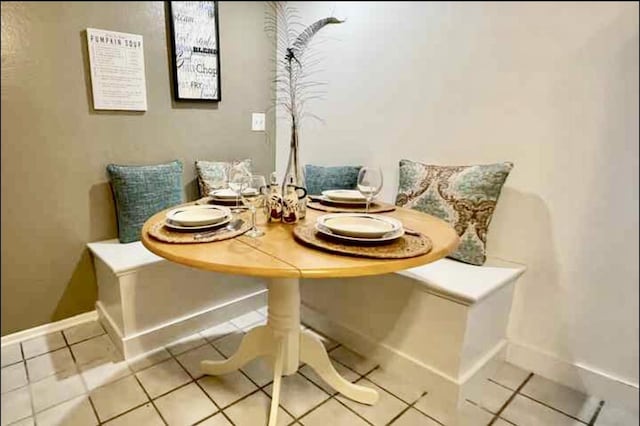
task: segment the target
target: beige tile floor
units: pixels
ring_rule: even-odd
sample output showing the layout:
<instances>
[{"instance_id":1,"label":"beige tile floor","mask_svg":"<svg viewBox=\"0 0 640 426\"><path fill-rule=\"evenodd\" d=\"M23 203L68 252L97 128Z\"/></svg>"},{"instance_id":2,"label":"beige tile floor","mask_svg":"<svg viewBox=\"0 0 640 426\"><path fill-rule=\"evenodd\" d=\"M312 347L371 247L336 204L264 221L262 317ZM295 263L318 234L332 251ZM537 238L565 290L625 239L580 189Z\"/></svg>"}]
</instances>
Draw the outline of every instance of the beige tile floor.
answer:
<instances>
[{"instance_id":1,"label":"beige tile floor","mask_svg":"<svg viewBox=\"0 0 640 426\"><path fill-rule=\"evenodd\" d=\"M203 376L198 369L201 359L223 359L235 350L244 332L265 321L266 310L262 308L173 343L165 348L125 362L98 322L89 323L2 348L2 390L1 425L62 425L66 426L115 425L148 425L257 426L266 424L271 394L270 367L263 361L254 361L240 371L219 377ZM331 426L371 425L426 426L447 424L429 395L379 368L375 363L326 338L322 338L338 371L348 380L376 388L381 396L378 405L365 406L338 395L307 366L303 366L295 375L283 378L278 425ZM509 364L504 364L486 384L480 399L466 402L463 409L463 418L467 425L527 426L584 425L638 425L638 417L614 405L583 394Z\"/></svg>"}]
</instances>

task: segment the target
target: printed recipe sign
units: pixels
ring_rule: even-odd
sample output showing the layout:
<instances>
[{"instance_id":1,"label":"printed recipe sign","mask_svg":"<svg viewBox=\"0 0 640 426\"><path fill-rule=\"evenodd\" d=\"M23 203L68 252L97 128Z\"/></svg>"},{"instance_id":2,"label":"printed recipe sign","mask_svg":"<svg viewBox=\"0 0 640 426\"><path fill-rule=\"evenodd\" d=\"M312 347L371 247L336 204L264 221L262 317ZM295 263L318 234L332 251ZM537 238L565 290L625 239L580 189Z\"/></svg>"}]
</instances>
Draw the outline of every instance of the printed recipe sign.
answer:
<instances>
[{"instance_id":1,"label":"printed recipe sign","mask_svg":"<svg viewBox=\"0 0 640 426\"><path fill-rule=\"evenodd\" d=\"M170 1L170 21L172 33L174 76L174 92L176 100L220 101L220 88L217 7L217 1Z\"/></svg>"},{"instance_id":2,"label":"printed recipe sign","mask_svg":"<svg viewBox=\"0 0 640 426\"><path fill-rule=\"evenodd\" d=\"M146 85L143 46L143 37L139 35L96 29L86 28L90 65L94 110L124 110L147 111Z\"/></svg>"}]
</instances>

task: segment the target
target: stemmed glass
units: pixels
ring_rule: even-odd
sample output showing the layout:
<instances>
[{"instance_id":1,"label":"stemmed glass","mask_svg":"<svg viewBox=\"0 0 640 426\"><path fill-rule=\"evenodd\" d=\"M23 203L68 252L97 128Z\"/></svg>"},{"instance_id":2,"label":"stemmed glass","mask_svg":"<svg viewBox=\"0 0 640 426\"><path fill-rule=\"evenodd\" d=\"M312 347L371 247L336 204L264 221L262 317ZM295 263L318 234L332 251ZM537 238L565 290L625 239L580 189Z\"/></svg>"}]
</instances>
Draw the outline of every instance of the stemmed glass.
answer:
<instances>
[{"instance_id":1,"label":"stemmed glass","mask_svg":"<svg viewBox=\"0 0 640 426\"><path fill-rule=\"evenodd\" d=\"M357 187L359 191L366 199L366 213L369 214L369 206L374 197L381 191L383 184L383 177L382 170L378 167L362 167L358 175Z\"/></svg>"},{"instance_id":2,"label":"stemmed glass","mask_svg":"<svg viewBox=\"0 0 640 426\"><path fill-rule=\"evenodd\" d=\"M259 237L264 235L264 232L256 228L256 209L262 207L265 200L266 181L264 176L258 175L254 175L250 177L248 187L241 192L241 196L243 203L249 207L251 214L251 229L245 234L248 236L254 238Z\"/></svg>"},{"instance_id":3,"label":"stemmed glass","mask_svg":"<svg viewBox=\"0 0 640 426\"><path fill-rule=\"evenodd\" d=\"M241 195L242 191L249 186L251 177L251 173L242 162L236 161L231 163L227 171L227 182L229 187L236 195L236 209L240 208L239 207L239 202Z\"/></svg>"}]
</instances>

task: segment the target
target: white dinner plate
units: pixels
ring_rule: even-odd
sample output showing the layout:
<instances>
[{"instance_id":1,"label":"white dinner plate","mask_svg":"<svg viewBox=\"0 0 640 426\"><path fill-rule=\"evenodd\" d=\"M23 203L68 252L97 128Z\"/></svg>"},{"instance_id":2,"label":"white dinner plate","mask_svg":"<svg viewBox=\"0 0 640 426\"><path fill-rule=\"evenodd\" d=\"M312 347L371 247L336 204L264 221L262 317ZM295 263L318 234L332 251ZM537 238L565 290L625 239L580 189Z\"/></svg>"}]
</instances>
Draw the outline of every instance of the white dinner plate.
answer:
<instances>
[{"instance_id":1,"label":"white dinner plate","mask_svg":"<svg viewBox=\"0 0 640 426\"><path fill-rule=\"evenodd\" d=\"M365 202L366 198L357 190L336 189L338 190L328 190L322 191L322 195L326 197L331 200L343 201L360 202Z\"/></svg>"},{"instance_id":2,"label":"white dinner plate","mask_svg":"<svg viewBox=\"0 0 640 426\"><path fill-rule=\"evenodd\" d=\"M234 199L238 196L237 195L234 191L228 188L223 188L225 189L221 189L215 190L210 192L209 195L213 198L224 200Z\"/></svg>"},{"instance_id":3,"label":"white dinner plate","mask_svg":"<svg viewBox=\"0 0 640 426\"><path fill-rule=\"evenodd\" d=\"M366 204L366 200L361 200L355 201L357 200L349 201L331 199L325 196L320 196L319 199L321 203L337 205L354 206L365 206ZM375 201L376 200L372 200L372 205Z\"/></svg>"},{"instance_id":4,"label":"white dinner plate","mask_svg":"<svg viewBox=\"0 0 640 426\"><path fill-rule=\"evenodd\" d=\"M225 207L209 205L191 205L173 209L166 214L166 218L171 221L172 224L185 227L203 226L216 224L231 216L231 213L229 209Z\"/></svg>"},{"instance_id":5,"label":"white dinner plate","mask_svg":"<svg viewBox=\"0 0 640 426\"><path fill-rule=\"evenodd\" d=\"M317 223L315 229L322 234L329 236L338 240L353 242L371 243L392 241L404 235L404 229L401 228L388 234L381 237L375 238L368 238L354 237L336 234L329 229Z\"/></svg>"},{"instance_id":6,"label":"white dinner plate","mask_svg":"<svg viewBox=\"0 0 640 426\"><path fill-rule=\"evenodd\" d=\"M332 233L349 237L364 238L379 238L392 232L403 229L402 223L396 219L386 216L356 213L336 213L332 214L328 214L318 217L317 223L324 227L329 229Z\"/></svg>"},{"instance_id":7,"label":"white dinner plate","mask_svg":"<svg viewBox=\"0 0 640 426\"><path fill-rule=\"evenodd\" d=\"M235 200L238 196L234 191L228 188L223 188L225 189L220 189L212 191L208 195L213 199L228 201L231 200ZM248 188L243 191L244 194L255 194L258 190L254 188Z\"/></svg>"},{"instance_id":8,"label":"white dinner plate","mask_svg":"<svg viewBox=\"0 0 640 426\"><path fill-rule=\"evenodd\" d=\"M221 227L226 224L230 222L232 217L228 216L221 221L216 223L212 224L197 226L184 226L173 222L169 219L165 220L165 226L171 229L183 231L195 231L206 230L214 228Z\"/></svg>"}]
</instances>

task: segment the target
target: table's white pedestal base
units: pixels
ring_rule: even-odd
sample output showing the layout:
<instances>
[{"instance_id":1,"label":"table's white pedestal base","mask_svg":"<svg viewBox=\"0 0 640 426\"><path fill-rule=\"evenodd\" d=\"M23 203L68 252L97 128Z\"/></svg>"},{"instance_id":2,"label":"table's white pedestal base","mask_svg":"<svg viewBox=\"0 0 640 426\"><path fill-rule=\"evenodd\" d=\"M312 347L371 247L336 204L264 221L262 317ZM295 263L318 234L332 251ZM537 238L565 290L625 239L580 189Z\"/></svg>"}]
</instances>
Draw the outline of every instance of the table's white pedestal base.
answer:
<instances>
[{"instance_id":1,"label":"table's white pedestal base","mask_svg":"<svg viewBox=\"0 0 640 426\"><path fill-rule=\"evenodd\" d=\"M250 361L260 356L271 356L274 360L274 378L271 407L268 426L276 425L276 419L282 375L291 375L297 372L300 362L307 364L324 380L335 389L349 398L361 403L370 404L376 403L379 396L376 390L353 384L343 378L333 367L326 350L319 338L309 333L300 331L300 301L299 280L295 278L279 279L270 279L268 286L268 318L267 325L254 328L246 334L236 352L226 361L202 361L201 366L203 373L213 375L225 374L239 369Z\"/></svg>"}]
</instances>

